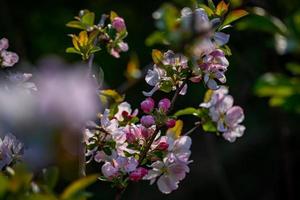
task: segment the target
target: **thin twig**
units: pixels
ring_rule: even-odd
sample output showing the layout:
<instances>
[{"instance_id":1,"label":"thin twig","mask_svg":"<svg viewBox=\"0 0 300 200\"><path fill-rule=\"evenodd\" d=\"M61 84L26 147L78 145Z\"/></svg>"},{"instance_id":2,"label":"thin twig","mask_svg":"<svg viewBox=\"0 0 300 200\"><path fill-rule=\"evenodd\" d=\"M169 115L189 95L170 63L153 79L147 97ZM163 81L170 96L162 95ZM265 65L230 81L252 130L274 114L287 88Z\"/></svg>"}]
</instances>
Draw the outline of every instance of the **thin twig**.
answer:
<instances>
[{"instance_id":1,"label":"thin twig","mask_svg":"<svg viewBox=\"0 0 300 200\"><path fill-rule=\"evenodd\" d=\"M88 61L88 77L90 77L92 73L92 69L94 60L94 53L92 54L91 55ZM101 17L101 18L98 23L97 26L103 27L106 19L107 19L107 15L103 14ZM93 45L95 45L99 42L98 37L96 37L94 41Z\"/></svg>"},{"instance_id":2,"label":"thin twig","mask_svg":"<svg viewBox=\"0 0 300 200\"><path fill-rule=\"evenodd\" d=\"M192 128L183 135L186 136L192 133L201 126L201 123L200 122L196 122L194 127Z\"/></svg>"}]
</instances>

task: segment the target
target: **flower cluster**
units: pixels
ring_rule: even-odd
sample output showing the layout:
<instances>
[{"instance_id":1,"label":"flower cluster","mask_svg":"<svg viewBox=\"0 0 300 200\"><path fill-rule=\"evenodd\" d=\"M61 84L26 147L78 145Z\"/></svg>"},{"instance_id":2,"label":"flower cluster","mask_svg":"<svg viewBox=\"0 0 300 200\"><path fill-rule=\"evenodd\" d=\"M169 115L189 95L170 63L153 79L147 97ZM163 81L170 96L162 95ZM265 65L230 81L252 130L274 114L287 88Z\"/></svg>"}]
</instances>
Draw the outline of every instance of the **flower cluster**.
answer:
<instances>
[{"instance_id":1,"label":"flower cluster","mask_svg":"<svg viewBox=\"0 0 300 200\"><path fill-rule=\"evenodd\" d=\"M6 38L2 38L1 40L0 38L0 66L3 67L11 67L17 63L19 59L18 55L16 53L8 51L7 50L9 46L9 42Z\"/></svg>"},{"instance_id":2,"label":"flower cluster","mask_svg":"<svg viewBox=\"0 0 300 200\"><path fill-rule=\"evenodd\" d=\"M127 36L127 32L125 22L123 18L119 17L116 13L112 11L109 16L110 22L108 23L106 22L108 17L107 15L103 15L99 23L95 24L95 14L87 10L83 10L79 12L79 16L75 17L76 21L72 21L67 24L68 27L80 29L82 30L78 36L74 34L69 35L72 37L73 47L68 48L66 51L69 53L73 53L80 54L83 60L87 60L96 52L101 50L101 46L105 46L110 54L116 58L120 58L120 53L128 51L128 45L122 40Z\"/></svg>"},{"instance_id":3,"label":"flower cluster","mask_svg":"<svg viewBox=\"0 0 300 200\"><path fill-rule=\"evenodd\" d=\"M24 146L21 142L17 140L15 136L11 134L6 134L3 140L2 141L0 137L0 170L1 170L6 166L8 166L20 160L21 159L24 152Z\"/></svg>"},{"instance_id":4,"label":"flower cluster","mask_svg":"<svg viewBox=\"0 0 300 200\"><path fill-rule=\"evenodd\" d=\"M233 106L233 98L227 94L228 90L223 86L219 86L219 83L225 84L226 80L225 73L229 65L226 55L231 54L226 45L229 40L229 35L221 32L225 24L221 22L228 7L223 1L223 5L208 14L204 9L198 8L193 11L189 8L183 9L172 30L166 30L177 34L185 39L183 45L176 46L176 54L174 50L161 51L156 49L152 51L153 66L147 72L145 79L146 83L153 87L150 91L142 93L147 97L140 104L140 114L137 110L132 110L129 103L123 102L123 98L112 91L108 92L114 100L119 100L100 115L100 124L89 123L85 132L86 155L88 163L94 161L101 164L102 175L99 179L111 182L114 187L124 189L130 181L149 180L152 185L155 181L160 191L167 194L177 189L180 181L184 179L189 170L190 158L191 137L187 136L201 125L204 131L223 132L223 137L233 143L237 137L241 137L246 127L240 125L244 117L243 110L237 106ZM178 95L185 95L189 82L198 83L202 80L209 90L205 103L200 104L200 108L189 108L179 111L172 115L174 103ZM196 122L196 126L185 134L181 135L183 123L178 116L191 114L201 119ZM172 101L166 98L160 99L157 104L152 95L159 90L168 93L175 91ZM126 28L123 19L116 16L112 18L112 27L120 33ZM174 41L171 33L169 38L163 38L169 42Z\"/></svg>"},{"instance_id":5,"label":"flower cluster","mask_svg":"<svg viewBox=\"0 0 300 200\"><path fill-rule=\"evenodd\" d=\"M209 109L209 115L213 122L217 123L217 130L221 132L224 138L230 142L234 142L237 137L241 137L245 131L245 127L239 124L244 120L244 115L242 107L237 106L233 106L233 97L230 95L228 95L228 90L226 87L222 86L220 89L210 92L209 97L207 102L200 104L200 107L207 108Z\"/></svg>"},{"instance_id":6,"label":"flower cluster","mask_svg":"<svg viewBox=\"0 0 300 200\"><path fill-rule=\"evenodd\" d=\"M161 90L165 92L170 92L175 90L183 84L183 80L188 76L189 69L188 68L188 58L181 54L176 54L170 50L164 53L164 54L156 49L152 53L153 60L155 64L153 65L153 69L149 69L145 78L146 82L151 86L154 86L152 90L148 92L142 92L146 96L152 96L157 90ZM180 92L181 96L185 94L187 89L187 85L185 85Z\"/></svg>"},{"instance_id":7,"label":"flower cluster","mask_svg":"<svg viewBox=\"0 0 300 200\"><path fill-rule=\"evenodd\" d=\"M119 104L116 113L112 114L110 110L106 109L104 113L100 116L100 126L90 122L90 128L85 130L85 143L87 147L86 155L89 161L93 160L103 164L101 168L103 180L110 181L117 185L126 185L128 180L136 182L142 180L150 180L153 184L158 177L157 183L160 190L164 193L169 193L177 188L179 181L183 179L189 170L188 166L190 153L191 139L187 136L180 136L178 131L172 131L175 127L176 121L173 119L168 119L166 115L172 103L167 99L160 100L156 109L154 99L148 98L141 102L141 109L145 114L139 120L137 116L139 110L132 111L131 106L126 102ZM157 126L164 126L169 127L168 131L156 133ZM143 154L148 144L150 144L148 151Z\"/></svg>"},{"instance_id":8,"label":"flower cluster","mask_svg":"<svg viewBox=\"0 0 300 200\"><path fill-rule=\"evenodd\" d=\"M185 8L180 12L174 7L166 6L164 13L157 13L153 15L168 22L161 21L160 26L167 24L163 33L159 33L169 50L152 50L153 63L145 77L146 83L153 87L149 92L142 92L146 97L140 104L140 109L132 109L130 104L124 100L125 97L110 89L100 91L100 98L107 107L99 114L96 122L89 121L84 128L84 135L83 140L85 152L86 163L94 162L98 163L101 170L100 180L109 182L121 191L125 190L129 182L150 181L150 185L156 182L160 192L167 194L177 189L180 183L189 171L192 140L188 134L201 128L205 131L221 132L223 137L231 143L243 135L245 128L241 123L245 117L242 108L238 106L233 106L233 97L228 94L228 89L224 86L219 86L219 82L223 85L226 81L225 73L229 65L226 55L230 55L230 49L226 45L229 40L229 35L222 32L233 21L248 13L241 10L233 14L227 14L229 4L222 1L215 7L210 0L210 5L195 9ZM112 11L109 15L102 15L101 20L95 24L95 13L83 9L75 19L67 24L68 27L80 29L79 35L71 34L73 46L67 49L67 53L75 53L81 55L82 60L88 61L88 73L75 72L66 74L61 72L40 74L37 78L38 92L34 83L28 82L32 75L27 73L9 74L6 77L10 84L28 92L30 97L25 101L29 106L21 105L27 109L35 108L38 116L47 116L55 127L61 124L65 126L76 124L82 129L86 121L96 115L96 95L99 91L98 85L91 82L93 61L95 53L104 47L114 58L120 58L120 53L128 50L128 45L123 41L127 35L125 20ZM205 101L197 108L190 107L174 112L174 106L179 95L185 95L189 84L202 82L209 88L205 96ZM23 146L13 135L7 135L2 142L0 138L0 169L13 163L19 159L23 152ZM18 61L18 56L14 53L7 51L8 45L7 39L3 38L0 42L0 67L11 67ZM10 99L20 99L24 100L23 95L7 95L6 91L11 89L5 85L4 100L0 101L9 112L23 117L24 112L11 108L16 106L18 101L10 101ZM191 115L197 118L195 126L182 135L183 123L179 117L183 115ZM172 99L163 98L156 101L153 94L159 90L168 93L174 92ZM33 101L31 96L36 96L39 101ZM171 15L162 18L163 15Z\"/></svg>"},{"instance_id":9,"label":"flower cluster","mask_svg":"<svg viewBox=\"0 0 300 200\"><path fill-rule=\"evenodd\" d=\"M219 31L217 33L214 28L220 21L220 17L216 17L210 20L204 9L200 8L193 11L189 8L185 8L181 11L182 14L180 18L181 26L178 28L183 32L187 30L195 32L196 37L195 41L190 44L186 44L188 47L186 52L186 56L180 53L175 54L173 51L169 51L162 53L157 50L153 51L152 55L154 63L153 68L149 70L146 76L146 81L149 85L155 87L149 92L144 92L144 95L148 96L152 96L155 91L160 90L165 92L169 92L174 90L182 84L184 79L189 78L192 82L197 83L202 79L209 89L215 90L219 88L218 82L224 84L226 81L225 73L229 64L229 63L225 56L225 52L223 51L223 47L229 40L229 35ZM180 93L184 95L186 93L187 85L186 84ZM194 24L191 22L195 21Z\"/></svg>"}]
</instances>

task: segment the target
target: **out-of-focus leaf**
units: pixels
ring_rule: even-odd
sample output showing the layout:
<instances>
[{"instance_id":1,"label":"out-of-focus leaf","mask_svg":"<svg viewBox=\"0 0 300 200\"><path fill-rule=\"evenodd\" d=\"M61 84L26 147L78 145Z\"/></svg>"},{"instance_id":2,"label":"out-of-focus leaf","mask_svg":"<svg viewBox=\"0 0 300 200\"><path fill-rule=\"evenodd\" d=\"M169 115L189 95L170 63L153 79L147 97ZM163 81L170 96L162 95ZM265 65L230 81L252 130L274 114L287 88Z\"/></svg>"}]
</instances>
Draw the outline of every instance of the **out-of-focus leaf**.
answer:
<instances>
[{"instance_id":1,"label":"out-of-focus leaf","mask_svg":"<svg viewBox=\"0 0 300 200\"><path fill-rule=\"evenodd\" d=\"M263 9L258 7L253 10L253 14L250 15L246 18L241 21L237 24L237 28L241 30L249 29L267 32L273 34L278 33L282 35L286 35L288 32L288 30L284 23L279 19L273 16L268 15L268 13Z\"/></svg>"},{"instance_id":2,"label":"out-of-focus leaf","mask_svg":"<svg viewBox=\"0 0 300 200\"><path fill-rule=\"evenodd\" d=\"M230 4L226 4L223 0L219 2L216 8L216 13L215 11L216 15L221 16L225 14L226 13L227 13L229 5Z\"/></svg>"},{"instance_id":3,"label":"out-of-focus leaf","mask_svg":"<svg viewBox=\"0 0 300 200\"><path fill-rule=\"evenodd\" d=\"M161 62L163 58L163 53L160 51L156 49L153 49L152 52L152 58L154 63L157 64L161 63Z\"/></svg>"},{"instance_id":4,"label":"out-of-focus leaf","mask_svg":"<svg viewBox=\"0 0 300 200\"><path fill-rule=\"evenodd\" d=\"M150 34L147 38L145 42L147 46L152 46L156 44L168 44L168 43L165 38L164 33L159 31L157 31L153 32L151 35Z\"/></svg>"},{"instance_id":5,"label":"out-of-focus leaf","mask_svg":"<svg viewBox=\"0 0 300 200\"><path fill-rule=\"evenodd\" d=\"M106 97L110 98L114 100L114 102L119 103L123 101L124 101L124 96L120 95L117 91L109 89L105 89L107 90L101 90L100 93L100 98Z\"/></svg>"},{"instance_id":6,"label":"out-of-focus leaf","mask_svg":"<svg viewBox=\"0 0 300 200\"><path fill-rule=\"evenodd\" d=\"M178 23L178 21L177 20L180 15L179 16L179 12L176 7L170 4L165 4L157 11L156 12L161 16L157 19L156 24L157 28L164 31L169 32L173 31L176 27Z\"/></svg>"},{"instance_id":7,"label":"out-of-focus leaf","mask_svg":"<svg viewBox=\"0 0 300 200\"><path fill-rule=\"evenodd\" d=\"M6 191L8 187L8 181L6 177L1 173L0 174L0 198L1 200Z\"/></svg>"},{"instance_id":8,"label":"out-of-focus leaf","mask_svg":"<svg viewBox=\"0 0 300 200\"><path fill-rule=\"evenodd\" d=\"M230 24L231 23L249 14L248 13L248 12L244 10L240 9L238 10L234 10L229 13L226 17L222 25L222 27L223 27Z\"/></svg>"},{"instance_id":9,"label":"out-of-focus leaf","mask_svg":"<svg viewBox=\"0 0 300 200\"><path fill-rule=\"evenodd\" d=\"M31 195L27 195L21 200L58 200L56 197L50 194L29 194Z\"/></svg>"},{"instance_id":10,"label":"out-of-focus leaf","mask_svg":"<svg viewBox=\"0 0 300 200\"><path fill-rule=\"evenodd\" d=\"M92 175L84 177L76 181L66 188L63 192L61 196L61 199L63 200L76 198L76 195L81 192L87 187L97 181L98 177L98 175L96 174L94 175Z\"/></svg>"},{"instance_id":11,"label":"out-of-focus leaf","mask_svg":"<svg viewBox=\"0 0 300 200\"><path fill-rule=\"evenodd\" d=\"M286 67L287 69L288 70L294 74L295 75L300 75L300 64L296 63L288 63Z\"/></svg>"},{"instance_id":12,"label":"out-of-focus leaf","mask_svg":"<svg viewBox=\"0 0 300 200\"><path fill-rule=\"evenodd\" d=\"M140 78L142 74L141 73L140 67L139 64L138 56L136 54L132 54L129 61L127 65L126 73L125 75L129 81L135 80Z\"/></svg>"},{"instance_id":13,"label":"out-of-focus leaf","mask_svg":"<svg viewBox=\"0 0 300 200\"><path fill-rule=\"evenodd\" d=\"M204 9L208 16L210 16L214 15L214 11L209 7L204 4L200 4L199 7Z\"/></svg>"},{"instance_id":14,"label":"out-of-focus leaf","mask_svg":"<svg viewBox=\"0 0 300 200\"><path fill-rule=\"evenodd\" d=\"M208 5L211 10L215 11L216 8L214 3L213 0L208 0L207 3L208 1Z\"/></svg>"},{"instance_id":15,"label":"out-of-focus leaf","mask_svg":"<svg viewBox=\"0 0 300 200\"><path fill-rule=\"evenodd\" d=\"M49 167L51 168L44 169L43 172L43 178L46 185L47 183L47 186L51 189L53 189L55 186L57 182L58 178L59 172L57 167Z\"/></svg>"},{"instance_id":16,"label":"out-of-focus leaf","mask_svg":"<svg viewBox=\"0 0 300 200\"><path fill-rule=\"evenodd\" d=\"M294 92L294 86L286 76L279 74L275 74L267 73L258 80L255 86L255 92L257 96L264 97L273 96L286 97L292 95Z\"/></svg>"}]
</instances>

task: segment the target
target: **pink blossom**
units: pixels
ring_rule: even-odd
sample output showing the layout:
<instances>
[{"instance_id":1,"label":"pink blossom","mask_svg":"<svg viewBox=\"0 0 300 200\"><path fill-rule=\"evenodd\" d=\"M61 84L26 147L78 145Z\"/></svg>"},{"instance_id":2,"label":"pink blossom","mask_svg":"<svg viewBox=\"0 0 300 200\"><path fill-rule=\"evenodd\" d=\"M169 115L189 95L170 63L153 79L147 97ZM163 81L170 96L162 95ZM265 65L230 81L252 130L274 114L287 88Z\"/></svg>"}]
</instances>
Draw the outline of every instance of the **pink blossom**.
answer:
<instances>
[{"instance_id":1,"label":"pink blossom","mask_svg":"<svg viewBox=\"0 0 300 200\"><path fill-rule=\"evenodd\" d=\"M110 162L105 162L107 163L103 164L101 169L103 176L104 176L109 179L113 179L112 178L117 176L119 175L119 171L118 167L112 166L114 165Z\"/></svg>"},{"instance_id":2,"label":"pink blossom","mask_svg":"<svg viewBox=\"0 0 300 200\"><path fill-rule=\"evenodd\" d=\"M130 180L136 182L140 180L146 175L148 174L148 170L146 168L140 167L138 168L134 171L130 173L129 178Z\"/></svg>"},{"instance_id":3,"label":"pink blossom","mask_svg":"<svg viewBox=\"0 0 300 200\"><path fill-rule=\"evenodd\" d=\"M18 62L19 58L17 54L16 53L4 50L2 52L1 50L0 56L2 59L0 59L1 60L2 60L1 65L5 67L10 67L14 65Z\"/></svg>"},{"instance_id":4,"label":"pink blossom","mask_svg":"<svg viewBox=\"0 0 300 200\"><path fill-rule=\"evenodd\" d=\"M126 118L130 118L134 117L138 114L138 110L136 108L133 112L130 104L126 102L122 102L122 103L118 105L118 111L115 115L115 117L118 121L122 121L126 119Z\"/></svg>"},{"instance_id":5,"label":"pink blossom","mask_svg":"<svg viewBox=\"0 0 300 200\"><path fill-rule=\"evenodd\" d=\"M187 162L183 162L177 159L171 155L169 155L162 160L164 161L158 161L154 162L151 166L152 169L148 171L148 174L142 179L146 180L150 180L150 184L153 184L158 177L157 183L159 190L163 193L168 194L177 189L178 187L179 182L185 178L186 174L189 170L188 164Z\"/></svg>"}]
</instances>

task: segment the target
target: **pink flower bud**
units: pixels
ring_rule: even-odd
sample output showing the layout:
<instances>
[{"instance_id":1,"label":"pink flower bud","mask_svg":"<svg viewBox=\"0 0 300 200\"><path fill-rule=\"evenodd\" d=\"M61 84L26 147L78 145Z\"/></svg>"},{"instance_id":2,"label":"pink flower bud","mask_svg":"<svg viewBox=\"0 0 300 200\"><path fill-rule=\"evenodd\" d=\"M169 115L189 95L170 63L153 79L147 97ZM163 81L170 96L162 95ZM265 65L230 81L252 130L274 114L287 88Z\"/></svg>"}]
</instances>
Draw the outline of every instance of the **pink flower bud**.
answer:
<instances>
[{"instance_id":1,"label":"pink flower bud","mask_svg":"<svg viewBox=\"0 0 300 200\"><path fill-rule=\"evenodd\" d=\"M2 38L0 41L0 51L5 50L9 47L9 43L7 39L6 38Z\"/></svg>"},{"instance_id":2,"label":"pink flower bud","mask_svg":"<svg viewBox=\"0 0 300 200\"><path fill-rule=\"evenodd\" d=\"M150 98L145 99L143 102L142 101L140 105L142 110L144 111L142 112L149 113L153 110L155 103L153 99L149 97Z\"/></svg>"},{"instance_id":3,"label":"pink flower bud","mask_svg":"<svg viewBox=\"0 0 300 200\"><path fill-rule=\"evenodd\" d=\"M150 131L148 129L143 127L141 132L142 136L146 139L151 135Z\"/></svg>"},{"instance_id":4,"label":"pink flower bud","mask_svg":"<svg viewBox=\"0 0 300 200\"><path fill-rule=\"evenodd\" d=\"M166 123L166 126L169 128L173 128L176 124L176 120L174 119L168 119Z\"/></svg>"},{"instance_id":5,"label":"pink flower bud","mask_svg":"<svg viewBox=\"0 0 300 200\"><path fill-rule=\"evenodd\" d=\"M155 124L155 121L153 116L151 115L144 115L146 116L142 116L141 120L140 120L142 125L148 128L149 127Z\"/></svg>"},{"instance_id":6,"label":"pink flower bud","mask_svg":"<svg viewBox=\"0 0 300 200\"><path fill-rule=\"evenodd\" d=\"M126 135L126 139L128 142L129 143L133 143L137 140L136 139L135 135L131 132L127 132Z\"/></svg>"},{"instance_id":7,"label":"pink flower bud","mask_svg":"<svg viewBox=\"0 0 300 200\"><path fill-rule=\"evenodd\" d=\"M163 151L168 149L169 145L168 143L163 141L164 142L160 142L156 148L158 150L159 150Z\"/></svg>"},{"instance_id":8,"label":"pink flower bud","mask_svg":"<svg viewBox=\"0 0 300 200\"><path fill-rule=\"evenodd\" d=\"M171 103L169 99L165 98L161 100L160 100L158 105L159 109L163 111L163 112L167 112L169 109L171 105Z\"/></svg>"},{"instance_id":9,"label":"pink flower bud","mask_svg":"<svg viewBox=\"0 0 300 200\"><path fill-rule=\"evenodd\" d=\"M112 27L114 28L119 32L124 31L122 30L126 29L126 26L123 18L119 17L115 17L112 22Z\"/></svg>"},{"instance_id":10,"label":"pink flower bud","mask_svg":"<svg viewBox=\"0 0 300 200\"><path fill-rule=\"evenodd\" d=\"M136 182L140 180L146 175L148 174L148 170L146 168L140 167L138 168L134 171L135 172L130 173L129 178L131 181L135 181Z\"/></svg>"}]
</instances>

